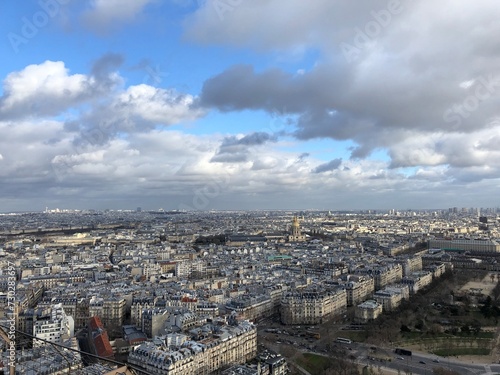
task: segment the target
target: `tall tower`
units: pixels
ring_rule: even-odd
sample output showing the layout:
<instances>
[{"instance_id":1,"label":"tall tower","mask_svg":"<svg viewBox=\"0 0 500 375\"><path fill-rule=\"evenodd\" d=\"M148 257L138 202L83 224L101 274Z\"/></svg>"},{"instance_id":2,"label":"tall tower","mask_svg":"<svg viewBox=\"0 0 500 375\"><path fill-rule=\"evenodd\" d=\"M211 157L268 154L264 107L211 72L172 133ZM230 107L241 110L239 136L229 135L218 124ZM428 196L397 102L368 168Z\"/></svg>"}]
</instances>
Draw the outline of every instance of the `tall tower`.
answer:
<instances>
[{"instance_id":1,"label":"tall tower","mask_svg":"<svg viewBox=\"0 0 500 375\"><path fill-rule=\"evenodd\" d=\"M306 236L301 233L300 225L299 220L297 216L294 216L292 222L291 232L288 236L288 241L291 242L302 242L306 240Z\"/></svg>"},{"instance_id":2,"label":"tall tower","mask_svg":"<svg viewBox=\"0 0 500 375\"><path fill-rule=\"evenodd\" d=\"M291 232L292 236L296 237L301 236L300 225L299 220L297 216L294 216L292 222L292 230Z\"/></svg>"}]
</instances>

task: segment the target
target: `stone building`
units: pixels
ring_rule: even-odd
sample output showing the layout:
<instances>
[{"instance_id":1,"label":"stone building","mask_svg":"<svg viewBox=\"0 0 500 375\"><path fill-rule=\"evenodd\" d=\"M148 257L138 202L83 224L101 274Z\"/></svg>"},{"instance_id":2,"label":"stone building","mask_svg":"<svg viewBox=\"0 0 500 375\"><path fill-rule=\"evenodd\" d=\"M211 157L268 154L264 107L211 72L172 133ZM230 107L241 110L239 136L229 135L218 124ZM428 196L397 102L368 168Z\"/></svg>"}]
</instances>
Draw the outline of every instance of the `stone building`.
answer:
<instances>
[{"instance_id":1,"label":"stone building","mask_svg":"<svg viewBox=\"0 0 500 375\"><path fill-rule=\"evenodd\" d=\"M138 346L129 354L128 362L145 370L150 375L193 375L210 374L230 364L241 364L255 358L257 350L257 336L256 327L251 323L244 321L235 326L227 326L219 327L211 336L199 341L186 341L176 349L169 349L164 346L159 346L152 342L145 342Z\"/></svg>"},{"instance_id":2,"label":"stone building","mask_svg":"<svg viewBox=\"0 0 500 375\"><path fill-rule=\"evenodd\" d=\"M359 323L365 323L371 320L374 320L382 313L383 309L382 305L374 300L368 300L359 305L355 309L355 320Z\"/></svg>"},{"instance_id":3,"label":"stone building","mask_svg":"<svg viewBox=\"0 0 500 375\"><path fill-rule=\"evenodd\" d=\"M281 303L281 320L283 324L320 324L335 316L345 313L347 305L346 292L342 287L332 291L324 291L308 290L284 293Z\"/></svg>"}]
</instances>

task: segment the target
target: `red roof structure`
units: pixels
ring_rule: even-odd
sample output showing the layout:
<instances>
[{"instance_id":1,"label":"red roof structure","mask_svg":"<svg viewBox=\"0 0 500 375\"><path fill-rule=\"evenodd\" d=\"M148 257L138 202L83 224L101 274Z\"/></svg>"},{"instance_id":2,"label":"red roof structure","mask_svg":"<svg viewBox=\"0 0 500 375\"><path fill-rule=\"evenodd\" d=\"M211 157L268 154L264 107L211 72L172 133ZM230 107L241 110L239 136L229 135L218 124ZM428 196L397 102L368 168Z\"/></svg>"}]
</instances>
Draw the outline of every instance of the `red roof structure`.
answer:
<instances>
[{"instance_id":1,"label":"red roof structure","mask_svg":"<svg viewBox=\"0 0 500 375\"><path fill-rule=\"evenodd\" d=\"M93 345L95 349L95 354L101 357L108 358L113 358L114 354L111 346L107 332L98 316L90 317L89 323L89 327Z\"/></svg>"}]
</instances>

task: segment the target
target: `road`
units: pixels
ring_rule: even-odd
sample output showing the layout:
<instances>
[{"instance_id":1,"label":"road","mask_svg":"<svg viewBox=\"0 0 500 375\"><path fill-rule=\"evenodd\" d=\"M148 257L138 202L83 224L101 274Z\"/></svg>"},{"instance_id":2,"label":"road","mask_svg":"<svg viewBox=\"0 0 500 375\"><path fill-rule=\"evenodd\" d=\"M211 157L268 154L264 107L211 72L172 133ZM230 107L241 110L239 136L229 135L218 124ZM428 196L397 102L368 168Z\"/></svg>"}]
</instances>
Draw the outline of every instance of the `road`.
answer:
<instances>
[{"instance_id":1,"label":"road","mask_svg":"<svg viewBox=\"0 0 500 375\"><path fill-rule=\"evenodd\" d=\"M433 374L433 370L440 367L452 370L464 375L488 375L500 373L500 364L474 364L466 363L446 358L438 357L434 355L414 352L412 356L401 356L390 352L390 349L379 348L375 351L369 350L372 346L360 343L353 343L347 346L352 349L352 354L357 358L357 362L361 364L371 365L375 367L381 366L381 367L400 371L402 375L409 372L413 374L429 375ZM391 361L382 361L369 359L376 355L377 351L384 353L391 353Z\"/></svg>"},{"instance_id":2,"label":"road","mask_svg":"<svg viewBox=\"0 0 500 375\"><path fill-rule=\"evenodd\" d=\"M358 364L363 365L370 365L374 367L380 367L394 370L395 372L399 371L403 375L411 371L412 374L427 375L432 375L434 369L440 367L454 371L462 375L487 375L500 374L500 364L482 363L473 364L437 356L430 354L413 352L413 356L406 356L396 355L393 348L389 348L379 347L374 351L370 349L373 345L353 342L350 344L344 344L334 343L335 346L344 348L348 354L354 356ZM282 326L280 328L281 334L269 333L265 333L263 328L259 333L260 338L266 338L267 344L273 344L274 349L280 352L280 345L288 346L289 345L303 352L313 352L319 355L329 356L327 350L316 348L316 341L312 339L289 335ZM383 354L391 361L383 361L373 360L369 358Z\"/></svg>"}]
</instances>

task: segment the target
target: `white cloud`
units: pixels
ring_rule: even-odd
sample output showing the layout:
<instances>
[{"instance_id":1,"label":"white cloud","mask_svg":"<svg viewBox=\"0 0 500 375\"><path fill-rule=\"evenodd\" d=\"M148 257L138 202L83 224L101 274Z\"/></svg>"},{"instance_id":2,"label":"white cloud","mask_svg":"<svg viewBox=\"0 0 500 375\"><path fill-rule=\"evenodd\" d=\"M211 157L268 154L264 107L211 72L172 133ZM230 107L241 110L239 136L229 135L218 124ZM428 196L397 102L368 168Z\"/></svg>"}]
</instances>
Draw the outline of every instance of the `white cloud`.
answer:
<instances>
[{"instance_id":1,"label":"white cloud","mask_svg":"<svg viewBox=\"0 0 500 375\"><path fill-rule=\"evenodd\" d=\"M63 61L47 61L38 65L30 65L20 71L11 73L3 80L4 91L0 99L0 121L30 118L48 118L62 115L67 118L66 128L80 132L81 143L87 144L102 143L116 136L121 131L149 131L157 125L170 125L197 119L205 115L206 111L199 106L195 96L180 93L172 89L158 88L143 84L122 89L124 79L114 70L122 63L122 56L109 54L104 56L95 62L90 75L70 74Z\"/></svg>"},{"instance_id":2,"label":"white cloud","mask_svg":"<svg viewBox=\"0 0 500 375\"><path fill-rule=\"evenodd\" d=\"M30 65L18 72L14 72L8 75L3 82L4 93L0 100L0 118L4 118L20 116L51 115L55 115L71 106L79 103L90 98L95 92L97 84L93 78L82 74L69 75L69 72L62 61L46 61L39 65Z\"/></svg>"},{"instance_id":3,"label":"white cloud","mask_svg":"<svg viewBox=\"0 0 500 375\"><path fill-rule=\"evenodd\" d=\"M85 25L94 30L100 33L115 29L124 24L135 20L142 12L147 5L155 1L156 0L91 0L91 9L88 10L82 15L82 19Z\"/></svg>"},{"instance_id":4,"label":"white cloud","mask_svg":"<svg viewBox=\"0 0 500 375\"><path fill-rule=\"evenodd\" d=\"M136 86L130 86L126 91L119 95L113 105L116 112L123 108L125 117L136 116L153 123L165 124L167 125L185 121L193 120L203 115L205 111L195 108L195 98L191 95L184 95L171 90L167 90L153 87L145 84Z\"/></svg>"},{"instance_id":5,"label":"white cloud","mask_svg":"<svg viewBox=\"0 0 500 375\"><path fill-rule=\"evenodd\" d=\"M312 171L322 163L311 158L302 161L297 153L281 151L281 144L268 143L274 147L248 146L248 163L228 164L210 162L227 139L224 135L203 136L184 134L178 131L156 130L144 133L132 133L125 139L113 139L103 144L75 147L73 140L76 134L63 128L62 122L47 122L0 123L0 145L6 168L2 168L0 174L6 179L1 189L2 197L14 197L21 191L28 197L35 196L31 186L36 185L36 197L41 202L77 195L91 206L94 199L109 199L111 190L116 197L125 196L140 200L145 199L160 200L168 197L175 209L182 202L192 205L202 189L208 189L209 202L201 208L213 207L224 197L235 199L252 195L262 199L278 190L285 194L301 191L313 191L322 197L330 196L330 189L345 190L344 184L351 190L374 185L369 179L371 174L365 171L374 170L373 165L355 167L356 163L348 162L351 171L336 171L325 178L315 175L311 179ZM393 185L396 181L385 181L385 184Z\"/></svg>"},{"instance_id":6,"label":"white cloud","mask_svg":"<svg viewBox=\"0 0 500 375\"><path fill-rule=\"evenodd\" d=\"M448 165L453 168L481 168L483 167L492 168L500 174L500 149L497 148L500 141L500 126L496 126L488 129L478 129L478 131L471 133L454 133L450 134L442 133L414 133L403 141L389 148L393 167L424 166L431 166Z\"/></svg>"},{"instance_id":7,"label":"white cloud","mask_svg":"<svg viewBox=\"0 0 500 375\"><path fill-rule=\"evenodd\" d=\"M122 202L145 206L149 202L171 208L231 208L227 205L250 208L289 207L291 202L298 207L344 207L355 205L360 208L394 206L394 193L398 193L399 200L405 198L422 205L420 194L428 193L433 194L441 189L452 191L457 190L457 171L448 166L424 166L409 176L389 168L387 162L368 160L344 160L341 167L326 173L313 173L326 162L311 157L304 158L297 152L286 151L285 142L267 143L258 146L250 145L247 149L247 163L212 163L212 159L227 141L226 135L193 135L171 130L153 130L149 132L130 133L126 139L116 138L104 143L77 148L73 142L76 133L66 130L61 122L46 122L0 123L0 149L4 158L0 174L5 182L0 189L2 198L15 197L22 193L27 199L31 197L45 206L47 202L68 202L77 196L83 207L93 207L94 201L109 201L116 198ZM489 168L477 167L460 168L460 184L469 183L473 178L489 179L491 183L483 185L491 189L495 184L499 166ZM495 138L478 134L475 138L477 148L494 152ZM248 138L254 139L255 135L249 133ZM433 144L439 144L438 137Z\"/></svg>"}]
</instances>

